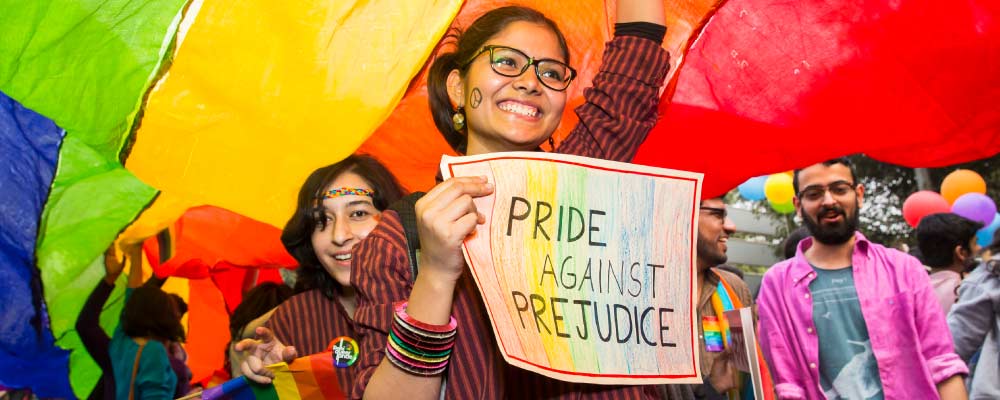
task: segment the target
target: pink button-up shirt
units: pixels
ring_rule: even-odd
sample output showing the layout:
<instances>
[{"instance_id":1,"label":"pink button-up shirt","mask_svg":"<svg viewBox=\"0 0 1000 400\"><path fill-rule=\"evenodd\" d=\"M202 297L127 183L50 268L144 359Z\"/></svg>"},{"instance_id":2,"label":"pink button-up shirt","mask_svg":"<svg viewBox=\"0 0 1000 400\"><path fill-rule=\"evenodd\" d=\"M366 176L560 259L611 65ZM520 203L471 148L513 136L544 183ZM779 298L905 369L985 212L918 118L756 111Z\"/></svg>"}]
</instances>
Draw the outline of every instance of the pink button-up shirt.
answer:
<instances>
[{"instance_id":1,"label":"pink button-up shirt","mask_svg":"<svg viewBox=\"0 0 1000 400\"><path fill-rule=\"evenodd\" d=\"M869 242L861 233L857 233L852 259L855 284L861 309L869 334L873 353L877 361L885 399L939 399L936 384L956 374L967 374L968 370L964 362L955 354L951 335L925 269L918 260L904 253ZM809 284L817 276L803 254L812 244L812 237L800 242L795 258L777 264L768 270L763 278L758 300L759 314L759 340L774 377L775 389L779 399L825 399L819 380L819 348L813 320L813 307Z\"/></svg>"}]
</instances>

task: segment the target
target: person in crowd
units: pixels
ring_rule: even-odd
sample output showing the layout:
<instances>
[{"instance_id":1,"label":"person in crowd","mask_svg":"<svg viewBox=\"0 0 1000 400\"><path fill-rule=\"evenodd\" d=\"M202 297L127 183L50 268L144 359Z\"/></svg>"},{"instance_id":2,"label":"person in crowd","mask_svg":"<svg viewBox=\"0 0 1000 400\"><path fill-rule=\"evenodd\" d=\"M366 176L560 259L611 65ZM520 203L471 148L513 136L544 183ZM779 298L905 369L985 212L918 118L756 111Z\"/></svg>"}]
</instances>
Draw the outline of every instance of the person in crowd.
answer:
<instances>
[{"instance_id":1,"label":"person in crowd","mask_svg":"<svg viewBox=\"0 0 1000 400\"><path fill-rule=\"evenodd\" d=\"M235 309L230 319L230 331L231 341L228 347L227 358L228 369L231 377L235 378L243 375L240 367L245 358L245 354L235 350L235 344L243 340L256 338L256 328L264 325L271 317L278 306L293 294L292 288L286 285L273 282L264 282L247 292L240 303Z\"/></svg>"},{"instance_id":2,"label":"person in crowd","mask_svg":"<svg viewBox=\"0 0 1000 400\"><path fill-rule=\"evenodd\" d=\"M171 341L166 343L170 363L171 367L178 379L177 380L174 397L179 398L189 394L195 390L201 390L192 387L191 382L193 375L187 363L188 355L181 342L175 341ZM187 313L188 307L186 302L178 295L174 293L169 293L175 307L177 313L181 318ZM146 283L156 282L157 287L162 287L162 283L167 279L158 279L155 275Z\"/></svg>"},{"instance_id":3,"label":"person in crowd","mask_svg":"<svg viewBox=\"0 0 1000 400\"><path fill-rule=\"evenodd\" d=\"M798 245L800 241L810 236L808 229L805 227L798 227L790 233L782 243L784 259L790 259L795 256Z\"/></svg>"},{"instance_id":4,"label":"person in crowd","mask_svg":"<svg viewBox=\"0 0 1000 400\"><path fill-rule=\"evenodd\" d=\"M947 317L948 324L954 338L955 351L967 364L981 350L975 371L971 378L970 391L970 400L1000 399L1000 230L994 234L993 241L987 248L992 255L972 271L960 286L958 300L952 307Z\"/></svg>"},{"instance_id":5,"label":"person in crowd","mask_svg":"<svg viewBox=\"0 0 1000 400\"><path fill-rule=\"evenodd\" d=\"M979 249L976 239L976 232L984 226L982 224L952 213L938 213L925 216L920 221L916 230L917 242L925 265L931 267L930 280L943 311L946 315L957 298L958 288L965 274L975 263L975 256Z\"/></svg>"},{"instance_id":6,"label":"person in crowd","mask_svg":"<svg viewBox=\"0 0 1000 400\"><path fill-rule=\"evenodd\" d=\"M394 211L385 212L379 225L357 248L351 278L359 298L356 318L361 336L358 378L350 397L371 399L398 398L402 389L410 399L460 398L464 399L535 398L631 399L658 396L655 386L627 386L587 385L554 380L508 365L500 354L482 300L469 273L461 249L462 242L482 219L472 200L492 193L492 185L480 177L457 177L439 183L408 209L415 217L410 231L405 228L407 218ZM567 98L565 91L575 77L565 38L554 22L534 9L512 5L485 12L462 33L454 35L454 50L438 53L428 74L429 101L435 124L457 153L473 155L504 151L537 151L545 143L554 150L552 135L561 121ZM575 110L581 121L558 148L559 152L628 162L656 122L658 94L668 68L668 54L660 47L665 32L663 2L652 0L618 0L614 38L607 45L600 71L584 94L586 102ZM396 325L405 323L409 328L423 327L409 333L431 341L437 349L449 348L442 361L427 365L394 350ZM419 239L412 243L404 237L415 229ZM411 263L410 246L420 246ZM437 353L428 346L414 351Z\"/></svg>"},{"instance_id":7,"label":"person in crowd","mask_svg":"<svg viewBox=\"0 0 1000 400\"><path fill-rule=\"evenodd\" d=\"M123 249L124 259L118 262L112 252L107 253L105 259L106 275L94 291L106 300L125 264L129 263L129 271L125 305L122 310L121 319L113 335L109 339L97 326L98 335L104 335L99 340L106 343L112 368L115 389L114 396L118 399L174 399L178 389L177 384L178 378L171 365L168 347L172 343L184 343L185 334L181 321L180 307L172 296L160 289L161 280L153 279L143 285L141 243L126 245ZM103 302L91 304L99 315ZM94 310L84 311L92 314Z\"/></svg>"},{"instance_id":8,"label":"person in crowd","mask_svg":"<svg viewBox=\"0 0 1000 400\"><path fill-rule=\"evenodd\" d=\"M859 213L864 199L864 187L857 182L850 160L841 158L812 165L795 172L792 184L797 194L793 199L797 212L812 236L800 242L795 257L776 264L765 273L758 299L760 343L774 377L777 396L782 399L845 399L926 398L961 399L967 396L962 376L969 372L954 350L951 336L928 276L919 261L906 254L869 241L858 230Z\"/></svg>"},{"instance_id":9,"label":"person in crowd","mask_svg":"<svg viewBox=\"0 0 1000 400\"><path fill-rule=\"evenodd\" d=\"M697 262L698 273L697 288L698 292L697 313L699 322L700 352L701 369L705 378L705 383L700 385L662 385L663 398L669 400L724 400L729 398L727 392L736 389L738 374L731 359L733 350L721 342L721 336L712 335L713 331L718 331L720 315L725 311L743 306L752 306L751 291L739 276L722 268L727 259L728 239L736 230L735 224L728 216L726 205L721 198L701 200L698 221ZM731 309L726 309L726 304L733 305ZM706 336L706 327L710 334Z\"/></svg>"},{"instance_id":10,"label":"person in crowd","mask_svg":"<svg viewBox=\"0 0 1000 400\"><path fill-rule=\"evenodd\" d=\"M241 372L249 378L262 383L270 382L274 375L265 366L280 360L288 361L298 354L316 354L328 349L334 339L341 337L357 338L357 329L353 319L357 304L357 295L351 281L351 267L354 249L375 227L383 210L402 196L403 190L389 170L374 158L363 155L352 155L337 163L317 169L306 179L299 192L295 212L284 228L281 239L287 250L298 262L295 295L279 305L264 326L256 328L257 340L246 339L236 344L235 350L246 352L246 359L240 363ZM356 367L349 365L336 370L339 386L346 394L352 389Z\"/></svg>"},{"instance_id":11,"label":"person in crowd","mask_svg":"<svg viewBox=\"0 0 1000 400\"><path fill-rule=\"evenodd\" d=\"M180 382L177 373L183 373L183 378L190 379L190 371L183 361L177 365L171 357L171 348L179 347L186 337L180 322L181 317L186 310L186 304L178 303L179 296L163 292L160 288L164 280L153 277L144 284L142 280L141 242L122 244L123 260L118 260L112 245L105 254L104 262L106 274L88 298L77 320L76 328L86 349L102 370L102 377L89 398L94 399L134 398L169 399L185 395L189 390L188 381ZM100 313L126 263L130 265L125 305L122 312L121 319L112 337L108 337L99 324ZM186 361L186 356L176 355Z\"/></svg>"},{"instance_id":12,"label":"person in crowd","mask_svg":"<svg viewBox=\"0 0 1000 400\"><path fill-rule=\"evenodd\" d=\"M103 307L110 296L115 285L115 281L123 268L123 261L118 261L113 244L105 251L104 262L106 274L89 296L77 319L75 328L85 349L101 370L102 374L88 398L92 400L102 399L115 400L116 384L109 351L110 339L100 325L100 315ZM126 253L138 254L136 250L128 246Z\"/></svg>"},{"instance_id":13,"label":"person in crowd","mask_svg":"<svg viewBox=\"0 0 1000 400\"><path fill-rule=\"evenodd\" d=\"M108 352L111 340L101 327L101 311L115 287L115 282L124 267L124 261L119 261L113 243L104 253L104 264L105 272L104 276L87 298L76 320L76 331L80 336L83 347L101 370L101 375L88 398L92 400L101 399L115 400L115 372L111 364L111 354ZM127 247L126 253L138 253L133 249Z\"/></svg>"}]
</instances>

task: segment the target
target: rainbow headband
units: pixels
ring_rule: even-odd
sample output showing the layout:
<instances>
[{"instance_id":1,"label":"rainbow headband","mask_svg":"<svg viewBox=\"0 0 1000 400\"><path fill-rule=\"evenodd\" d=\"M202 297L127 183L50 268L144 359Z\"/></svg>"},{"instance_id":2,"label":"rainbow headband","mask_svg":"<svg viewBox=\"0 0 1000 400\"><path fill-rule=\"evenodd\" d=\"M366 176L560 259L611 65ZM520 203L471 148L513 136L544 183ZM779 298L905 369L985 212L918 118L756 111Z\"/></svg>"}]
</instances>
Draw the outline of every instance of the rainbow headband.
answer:
<instances>
[{"instance_id":1,"label":"rainbow headband","mask_svg":"<svg viewBox=\"0 0 1000 400\"><path fill-rule=\"evenodd\" d=\"M351 195L373 197L375 191L370 189L366 189L345 187L340 187L342 188L332 189L326 192L322 197L324 199L330 199L343 196Z\"/></svg>"}]
</instances>

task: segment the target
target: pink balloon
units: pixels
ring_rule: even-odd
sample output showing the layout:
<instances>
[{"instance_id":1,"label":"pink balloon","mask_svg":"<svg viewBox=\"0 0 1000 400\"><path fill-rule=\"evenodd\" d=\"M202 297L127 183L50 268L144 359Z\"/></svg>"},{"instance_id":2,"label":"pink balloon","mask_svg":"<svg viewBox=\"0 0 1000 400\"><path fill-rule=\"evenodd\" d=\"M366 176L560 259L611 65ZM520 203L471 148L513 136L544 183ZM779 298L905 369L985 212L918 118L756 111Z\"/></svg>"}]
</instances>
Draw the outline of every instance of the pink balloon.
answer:
<instances>
[{"instance_id":1,"label":"pink balloon","mask_svg":"<svg viewBox=\"0 0 1000 400\"><path fill-rule=\"evenodd\" d=\"M927 215L937 213L946 213L951 211L951 206L939 193L931 191L924 190L913 193L904 201L902 210L903 216L907 223L912 227L916 228L922 218Z\"/></svg>"}]
</instances>

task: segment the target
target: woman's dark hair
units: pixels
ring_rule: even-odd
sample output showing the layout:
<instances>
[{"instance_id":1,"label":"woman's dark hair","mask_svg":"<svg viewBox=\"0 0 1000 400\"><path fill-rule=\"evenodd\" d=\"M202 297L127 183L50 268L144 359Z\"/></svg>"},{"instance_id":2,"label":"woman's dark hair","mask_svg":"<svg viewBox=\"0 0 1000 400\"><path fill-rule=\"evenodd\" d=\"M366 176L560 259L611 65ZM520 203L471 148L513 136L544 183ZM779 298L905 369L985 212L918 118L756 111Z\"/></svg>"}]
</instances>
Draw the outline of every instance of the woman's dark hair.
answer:
<instances>
[{"instance_id":1,"label":"woman's dark hair","mask_svg":"<svg viewBox=\"0 0 1000 400\"><path fill-rule=\"evenodd\" d=\"M295 212L283 229L281 240L286 249L299 263L294 291L298 293L319 288L327 297L332 298L339 285L323 267L315 254L311 241L312 236L315 231L323 228L323 216L322 201L323 191L342 174L352 172L364 179L374 189L373 200L375 208L382 211L403 196L404 190L389 170L375 158L365 155L352 155L339 162L315 170L306 180L299 191Z\"/></svg>"},{"instance_id":2,"label":"woman's dark hair","mask_svg":"<svg viewBox=\"0 0 1000 400\"><path fill-rule=\"evenodd\" d=\"M148 337L164 342L170 341L183 342L185 338L185 333L181 323L181 317L178 313L175 301L170 294L153 285L143 285L133 290L132 294L125 304L121 322L124 333L130 337Z\"/></svg>"},{"instance_id":3,"label":"woman's dark hair","mask_svg":"<svg viewBox=\"0 0 1000 400\"><path fill-rule=\"evenodd\" d=\"M182 316L188 311L188 307L187 303L183 299L183 298L178 295L174 293L169 293L174 302L175 307L180 316L184 317Z\"/></svg>"},{"instance_id":4,"label":"woman's dark hair","mask_svg":"<svg viewBox=\"0 0 1000 400\"><path fill-rule=\"evenodd\" d=\"M467 71L468 62L479 52L488 40L498 34L510 24L514 22L530 22L548 27L557 37L566 64L570 64L570 55L567 43L562 33L554 22L538 11L520 6L507 6L484 13L464 31L454 28L442 39L442 44L453 43L455 47L454 52L444 52L437 55L428 72L428 96L431 112L436 126L453 149L464 155L467 142L466 132L455 130L452 121L454 111L448 94L447 79L452 70L458 69L464 78Z\"/></svg>"},{"instance_id":5,"label":"woman's dark hair","mask_svg":"<svg viewBox=\"0 0 1000 400\"><path fill-rule=\"evenodd\" d=\"M250 322L276 307L292 295L292 290L288 285L272 282L265 282L255 287L248 292L244 296L241 302L235 309L231 317L229 326L232 341L239 341L242 332Z\"/></svg>"}]
</instances>

